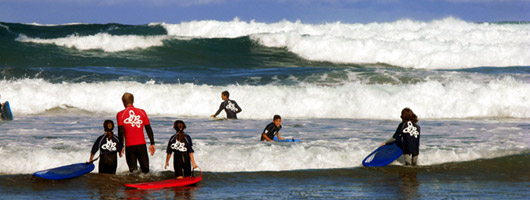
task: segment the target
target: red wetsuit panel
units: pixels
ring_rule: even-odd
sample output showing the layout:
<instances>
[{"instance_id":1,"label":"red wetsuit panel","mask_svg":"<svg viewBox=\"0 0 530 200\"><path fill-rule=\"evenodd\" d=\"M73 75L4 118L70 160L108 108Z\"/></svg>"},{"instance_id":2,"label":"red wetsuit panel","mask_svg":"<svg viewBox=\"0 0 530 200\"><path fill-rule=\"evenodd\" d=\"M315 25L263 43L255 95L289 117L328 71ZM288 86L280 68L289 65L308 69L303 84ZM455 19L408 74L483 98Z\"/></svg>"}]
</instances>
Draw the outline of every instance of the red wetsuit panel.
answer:
<instances>
[{"instance_id":1,"label":"red wetsuit panel","mask_svg":"<svg viewBox=\"0 0 530 200\"><path fill-rule=\"evenodd\" d=\"M143 109L136 108L133 106L128 106L127 108L121 111L117 114L117 118L118 126L123 126L125 131L125 146L129 146L142 144L146 144L143 130L145 125L149 125L150 123L146 113Z\"/></svg>"}]
</instances>

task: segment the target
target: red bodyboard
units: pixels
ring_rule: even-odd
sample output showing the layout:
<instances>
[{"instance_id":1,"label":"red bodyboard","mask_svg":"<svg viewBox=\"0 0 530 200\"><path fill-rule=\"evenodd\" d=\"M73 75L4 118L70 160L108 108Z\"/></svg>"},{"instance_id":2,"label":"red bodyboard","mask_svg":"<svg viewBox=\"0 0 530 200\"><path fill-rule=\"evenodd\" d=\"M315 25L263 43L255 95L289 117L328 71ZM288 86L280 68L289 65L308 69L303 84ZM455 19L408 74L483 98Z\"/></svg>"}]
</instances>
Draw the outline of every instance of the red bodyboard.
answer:
<instances>
[{"instance_id":1,"label":"red bodyboard","mask_svg":"<svg viewBox=\"0 0 530 200\"><path fill-rule=\"evenodd\" d=\"M153 189L169 187L178 187L190 185L195 184L201 181L202 180L202 176L198 177L188 177L177 179L173 179L160 181L131 184L125 184L126 188L127 187L142 189Z\"/></svg>"}]
</instances>

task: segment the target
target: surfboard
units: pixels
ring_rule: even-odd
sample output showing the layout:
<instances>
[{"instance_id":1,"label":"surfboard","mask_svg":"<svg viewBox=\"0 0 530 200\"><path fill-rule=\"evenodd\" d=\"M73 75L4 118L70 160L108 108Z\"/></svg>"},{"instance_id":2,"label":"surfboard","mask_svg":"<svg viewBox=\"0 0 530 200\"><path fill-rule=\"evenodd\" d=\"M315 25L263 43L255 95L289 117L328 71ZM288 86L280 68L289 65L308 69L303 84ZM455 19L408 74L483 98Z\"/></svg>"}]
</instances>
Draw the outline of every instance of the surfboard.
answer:
<instances>
[{"instance_id":1,"label":"surfboard","mask_svg":"<svg viewBox=\"0 0 530 200\"><path fill-rule=\"evenodd\" d=\"M130 184L125 184L125 186L130 188L145 189L156 189L170 187L179 187L191 185L195 184L201 181L202 179L202 172L201 170L201 175L198 177L187 177L176 179L178 178L172 179L159 181Z\"/></svg>"},{"instance_id":2,"label":"surfboard","mask_svg":"<svg viewBox=\"0 0 530 200\"><path fill-rule=\"evenodd\" d=\"M46 179L54 180L58 180L74 178L91 172L95 167L96 166L92 163L79 163L75 164L69 165L49 169L36 172L32 175L34 176Z\"/></svg>"},{"instance_id":3,"label":"surfboard","mask_svg":"<svg viewBox=\"0 0 530 200\"><path fill-rule=\"evenodd\" d=\"M403 154L402 149L398 147L394 142L393 144L385 145L378 148L367 156L363 161L362 163L364 166L373 167L385 166L391 163L398 158Z\"/></svg>"},{"instance_id":4,"label":"surfboard","mask_svg":"<svg viewBox=\"0 0 530 200\"><path fill-rule=\"evenodd\" d=\"M276 136L272 139L276 142L301 142L299 141L301 140L292 138L290 139L285 139L279 140Z\"/></svg>"},{"instance_id":5,"label":"surfboard","mask_svg":"<svg viewBox=\"0 0 530 200\"><path fill-rule=\"evenodd\" d=\"M2 109L1 116L2 119L7 120L13 120L13 115L8 101L6 101Z\"/></svg>"},{"instance_id":6,"label":"surfboard","mask_svg":"<svg viewBox=\"0 0 530 200\"><path fill-rule=\"evenodd\" d=\"M160 181L131 184L125 184L126 187L141 189L154 189L170 187L179 187L196 184L202 180L202 177L184 177L186 178L164 180Z\"/></svg>"}]
</instances>

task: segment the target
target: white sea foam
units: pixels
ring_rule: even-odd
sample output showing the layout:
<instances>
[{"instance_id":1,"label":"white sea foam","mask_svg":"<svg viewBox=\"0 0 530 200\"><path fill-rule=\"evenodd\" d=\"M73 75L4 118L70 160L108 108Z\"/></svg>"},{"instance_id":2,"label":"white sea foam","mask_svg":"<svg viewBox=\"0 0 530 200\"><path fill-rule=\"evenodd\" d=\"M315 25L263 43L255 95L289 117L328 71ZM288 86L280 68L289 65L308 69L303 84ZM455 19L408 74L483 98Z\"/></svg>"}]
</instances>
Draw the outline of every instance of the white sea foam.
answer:
<instances>
[{"instance_id":1,"label":"white sea foam","mask_svg":"<svg viewBox=\"0 0 530 200\"><path fill-rule=\"evenodd\" d=\"M526 24L511 25L507 24L471 23L452 18L426 22L403 20L389 23L347 24L338 22L322 24L305 24L299 21L294 22L284 21L273 23L261 23L253 21L247 22L236 19L232 21L215 21L211 20L184 22L177 24L170 24L162 23L149 25L162 25L169 34L165 36L143 36L129 35L119 36L103 33L87 36L81 36L71 35L63 38L47 39L32 38L22 35L16 41L52 44L83 50L100 49L109 52L125 51L138 48L145 48L163 45L162 41L168 39L199 38L234 38L248 36L258 44L269 47L285 48L305 59L313 61L325 61L337 63L384 63L402 67L436 69L455 69L485 66L530 66L530 25Z\"/></svg>"},{"instance_id":2,"label":"white sea foam","mask_svg":"<svg viewBox=\"0 0 530 200\"><path fill-rule=\"evenodd\" d=\"M243 22L236 19L230 22L208 21L200 21L184 22L180 24L162 24L167 30L169 35L204 38L233 38L247 36L264 46L285 48L294 53L306 59L314 61L326 61L338 63L385 63L397 66L419 68L465 68L483 66L525 66L530 65L530 25L501 25L485 23L481 24L471 23L452 18L428 22L422 22L407 20L402 20L390 23L353 24L333 23L315 25L284 21L270 24L253 22Z\"/></svg>"},{"instance_id":3,"label":"white sea foam","mask_svg":"<svg viewBox=\"0 0 530 200\"><path fill-rule=\"evenodd\" d=\"M403 107L410 107L423 118L486 118L490 117L513 118L530 118L530 84L508 77L494 80L481 82L457 79L444 82L433 80L412 84L393 85L389 84L365 84L358 82L348 82L334 86L324 86L313 84L302 84L292 86L264 85L259 86L241 85L216 86L189 84L169 84L126 82L70 83L52 83L39 79L24 79L13 81L1 80L0 84L4 87L1 99L10 101L14 115L41 114L55 108L75 108L97 113L114 113L122 109L121 96L124 92L132 92L135 96L135 105L145 109L150 115L208 117L216 111L221 101L218 94L225 89L231 92L231 98L237 101L244 111L237 116L248 119L267 119L277 113L290 118L351 118L394 119Z\"/></svg>"},{"instance_id":4,"label":"white sea foam","mask_svg":"<svg viewBox=\"0 0 530 200\"><path fill-rule=\"evenodd\" d=\"M212 140L194 139L195 160L202 170L210 172L238 172L261 171L279 171L309 169L351 168L362 166L362 160L383 141L367 143L354 140L330 141L323 139L310 140L309 138L300 143L271 144L257 141L257 137L252 141L241 140L236 142L228 137L229 143L225 143L216 139ZM68 135L71 139L62 139L52 144L25 146L19 143L0 147L0 156L6 161L0 163L0 174L28 174L44 169L88 161L91 146L93 141L86 139L77 139L71 137L88 138L88 133L77 136ZM432 141L424 138L424 143L431 143L421 146L419 165L426 166L454 162L460 162L492 158L523 153L528 150L528 146L516 148L509 146L492 148L491 142L487 142L483 145L475 145L470 147L457 140L450 143L432 145ZM155 155L150 157L150 171L155 172L165 171L164 166L166 157L165 148L166 143L158 143ZM120 158L118 164L118 173L127 172L128 168L124 158ZM403 162L401 158L394 164L398 165ZM42 134L44 130L40 129L35 134ZM156 134L158 138L170 136ZM168 170L173 170L172 162ZM65 147L65 149L57 149L57 147ZM348 137L359 137L355 135Z\"/></svg>"},{"instance_id":5,"label":"white sea foam","mask_svg":"<svg viewBox=\"0 0 530 200\"><path fill-rule=\"evenodd\" d=\"M46 44L50 44L83 50L89 50L100 49L109 52L114 52L131 50L138 49L143 49L155 46L163 46L163 41L169 37L165 36L148 36L126 35L119 36L106 33L98 33L98 34L86 36L72 35L63 38L45 39L28 37L22 34L16 39L16 41Z\"/></svg>"}]
</instances>

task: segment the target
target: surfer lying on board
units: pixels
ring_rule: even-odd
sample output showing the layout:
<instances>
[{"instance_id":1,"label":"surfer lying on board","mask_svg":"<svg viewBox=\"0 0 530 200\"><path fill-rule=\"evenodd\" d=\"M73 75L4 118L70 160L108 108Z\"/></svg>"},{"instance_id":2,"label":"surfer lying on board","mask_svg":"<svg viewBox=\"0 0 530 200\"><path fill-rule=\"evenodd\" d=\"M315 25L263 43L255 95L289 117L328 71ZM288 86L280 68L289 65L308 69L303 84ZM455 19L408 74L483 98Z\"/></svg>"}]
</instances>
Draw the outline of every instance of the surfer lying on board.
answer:
<instances>
[{"instance_id":1,"label":"surfer lying on board","mask_svg":"<svg viewBox=\"0 0 530 200\"><path fill-rule=\"evenodd\" d=\"M286 139L280 137L279 130L283 127L281 126L282 120L280 115L274 115L273 120L274 121L267 125L261 135L261 141L269 141L269 142L273 141L275 135L279 140L281 140Z\"/></svg>"},{"instance_id":2,"label":"surfer lying on board","mask_svg":"<svg viewBox=\"0 0 530 200\"><path fill-rule=\"evenodd\" d=\"M105 120L103 124L104 129L105 133L97 138L92 148L90 157L89 162L92 162L95 154L99 150L100 152L98 169L99 167L99 173L115 174L116 172L118 162L116 153L119 153L119 156L122 157L122 153L121 151L123 147L119 140L117 136L113 134L114 124L112 120Z\"/></svg>"},{"instance_id":3,"label":"surfer lying on board","mask_svg":"<svg viewBox=\"0 0 530 200\"><path fill-rule=\"evenodd\" d=\"M401 117L402 121L398 126L393 136L387 142L383 142L381 146L395 142L403 150L403 154L405 161L405 165L417 165L417 161L419 154L420 132L420 126L416 124L418 122L418 118L410 108L404 108L401 113Z\"/></svg>"},{"instance_id":4,"label":"surfer lying on board","mask_svg":"<svg viewBox=\"0 0 530 200\"><path fill-rule=\"evenodd\" d=\"M191 176L191 167L193 166L194 169L198 167L195 162L194 157L194 153L192 141L190 136L184 133L186 126L184 122L180 120L176 120L173 127L177 132L169 140L168 145L166 150L167 154L165 166L166 170L169 165L169 161L172 153L174 153L173 163L175 172L175 176L178 178L187 177ZM191 165L189 164L191 160Z\"/></svg>"},{"instance_id":5,"label":"surfer lying on board","mask_svg":"<svg viewBox=\"0 0 530 200\"><path fill-rule=\"evenodd\" d=\"M219 115L222 110L224 109L225 110L227 119L237 119L237 113L240 113L242 110L239 106L234 100L230 100L229 98L229 94L230 95L228 91L223 91L221 95L221 97L223 101L220 105L220 106L217 112L213 115L210 116L213 118L214 118L218 115Z\"/></svg>"}]
</instances>

